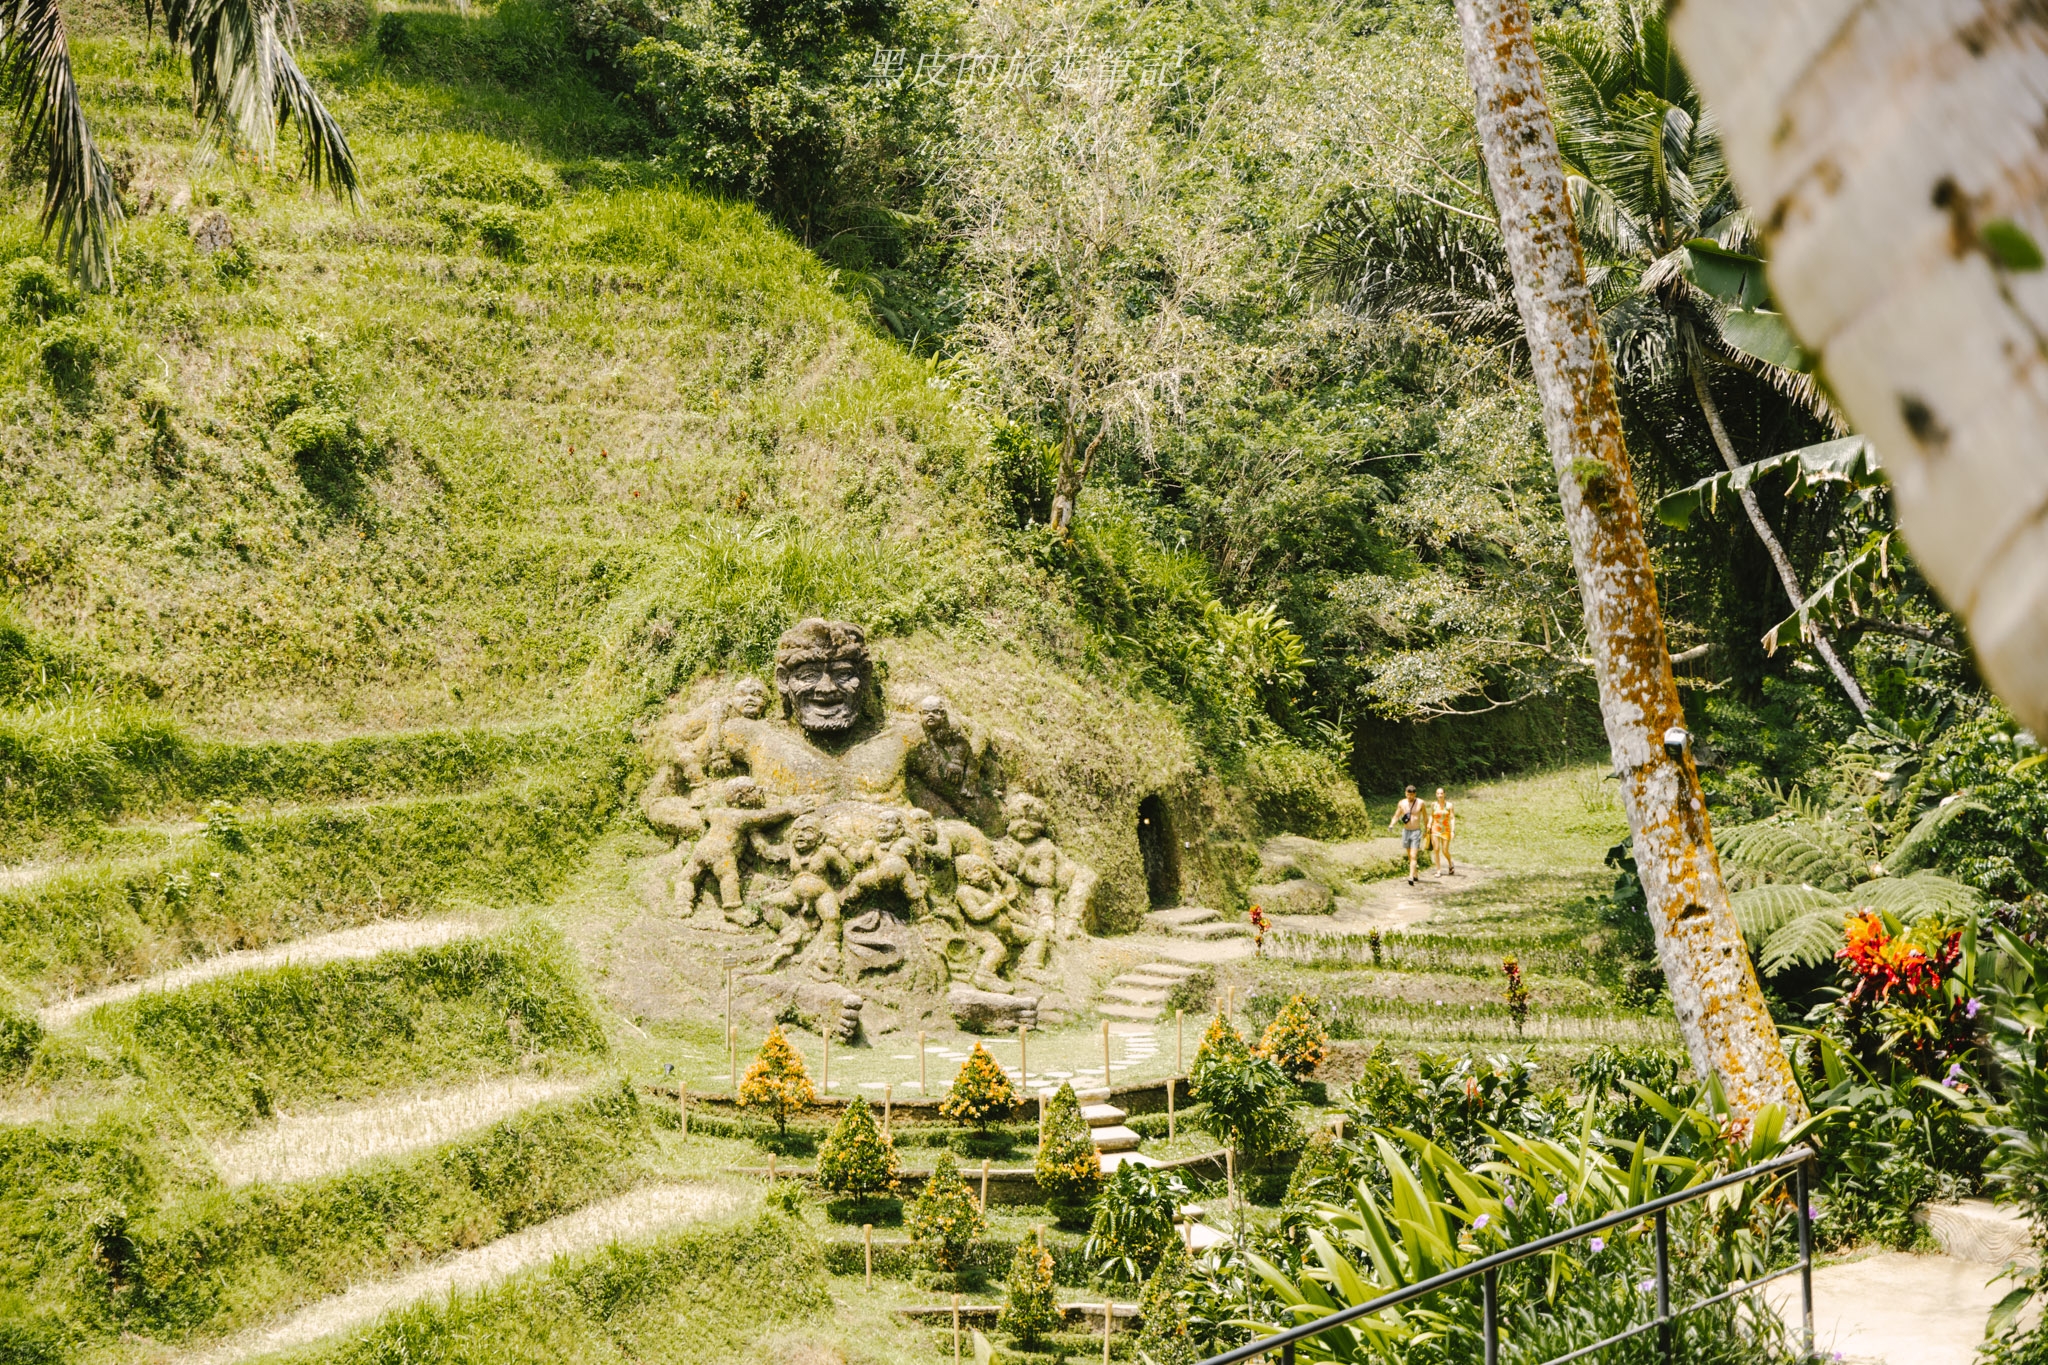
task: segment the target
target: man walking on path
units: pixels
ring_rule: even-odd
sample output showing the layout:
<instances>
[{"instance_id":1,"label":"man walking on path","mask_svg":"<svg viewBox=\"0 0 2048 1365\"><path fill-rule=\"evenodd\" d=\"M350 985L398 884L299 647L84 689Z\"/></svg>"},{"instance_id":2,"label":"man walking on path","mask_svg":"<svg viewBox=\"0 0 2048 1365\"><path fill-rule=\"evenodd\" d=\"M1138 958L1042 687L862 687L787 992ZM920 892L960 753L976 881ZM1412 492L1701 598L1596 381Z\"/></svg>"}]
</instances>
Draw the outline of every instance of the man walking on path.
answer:
<instances>
[{"instance_id":1,"label":"man walking on path","mask_svg":"<svg viewBox=\"0 0 2048 1365\"><path fill-rule=\"evenodd\" d=\"M1439 876L1456 875L1451 855L1451 846L1455 831L1455 812L1453 803L1447 800L1445 789L1438 787L1435 800L1430 806L1427 818L1433 865L1440 861Z\"/></svg>"},{"instance_id":2,"label":"man walking on path","mask_svg":"<svg viewBox=\"0 0 2048 1365\"><path fill-rule=\"evenodd\" d=\"M1417 883L1417 863L1419 853L1423 845L1425 804L1417 795L1416 786L1408 785L1405 797L1397 806L1388 828L1400 827L1402 835L1402 845L1408 856L1408 883L1412 886Z\"/></svg>"}]
</instances>

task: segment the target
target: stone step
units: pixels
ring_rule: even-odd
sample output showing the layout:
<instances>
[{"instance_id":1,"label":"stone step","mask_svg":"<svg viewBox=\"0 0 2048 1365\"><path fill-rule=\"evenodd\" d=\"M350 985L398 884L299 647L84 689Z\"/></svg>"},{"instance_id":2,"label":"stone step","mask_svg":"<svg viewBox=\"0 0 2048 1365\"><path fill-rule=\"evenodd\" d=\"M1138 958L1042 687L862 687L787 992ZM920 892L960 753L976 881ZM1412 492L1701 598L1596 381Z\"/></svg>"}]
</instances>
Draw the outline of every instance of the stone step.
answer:
<instances>
[{"instance_id":1,"label":"stone step","mask_svg":"<svg viewBox=\"0 0 2048 1365\"><path fill-rule=\"evenodd\" d=\"M1104 998L1119 1000L1128 1003L1144 1005L1163 1004L1171 994L1169 989L1148 985L1126 984L1120 980L1112 983L1103 989L1102 994Z\"/></svg>"},{"instance_id":2,"label":"stone step","mask_svg":"<svg viewBox=\"0 0 2048 1365\"><path fill-rule=\"evenodd\" d=\"M1146 991L1159 991L1168 995L1176 987L1182 984L1185 979L1152 975L1140 972L1138 973L1127 973L1113 979L1109 986Z\"/></svg>"},{"instance_id":3,"label":"stone step","mask_svg":"<svg viewBox=\"0 0 2048 1365\"><path fill-rule=\"evenodd\" d=\"M1187 1225L1188 1243L1192 1251L1199 1252L1227 1244L1229 1240L1228 1236L1207 1224L1196 1223Z\"/></svg>"},{"instance_id":4,"label":"stone step","mask_svg":"<svg viewBox=\"0 0 2048 1365\"><path fill-rule=\"evenodd\" d=\"M1081 1111L1082 1116L1091 1128L1115 1126L1121 1124L1127 1116L1127 1112L1107 1102L1085 1105Z\"/></svg>"},{"instance_id":5,"label":"stone step","mask_svg":"<svg viewBox=\"0 0 2048 1365\"><path fill-rule=\"evenodd\" d=\"M1146 1022L1154 1022L1161 1016L1161 1007L1157 1005L1142 1005L1113 1002L1105 1002L1098 1005L1097 1012L1105 1017Z\"/></svg>"},{"instance_id":6,"label":"stone step","mask_svg":"<svg viewBox=\"0 0 2048 1365\"><path fill-rule=\"evenodd\" d=\"M1111 1093L1107 1086L1084 1086L1074 1086L1077 1100L1083 1108L1095 1104L1104 1104L1109 1102ZM1046 1084L1039 1087L1036 1093L1049 1103L1059 1090L1057 1085Z\"/></svg>"},{"instance_id":7,"label":"stone step","mask_svg":"<svg viewBox=\"0 0 2048 1365\"><path fill-rule=\"evenodd\" d=\"M2011 1261L2030 1268L2038 1263L2027 1221L2014 1210L1985 1201L1972 1199L1953 1204L1926 1204L1914 1212L1915 1221L1926 1227L1946 1255L1959 1259L2001 1265Z\"/></svg>"},{"instance_id":8,"label":"stone step","mask_svg":"<svg viewBox=\"0 0 2048 1365\"><path fill-rule=\"evenodd\" d=\"M1178 907L1147 912L1145 919L1149 925L1168 928L1216 920L1220 917L1215 909L1204 907Z\"/></svg>"},{"instance_id":9,"label":"stone step","mask_svg":"<svg viewBox=\"0 0 2048 1365\"><path fill-rule=\"evenodd\" d=\"M1156 960L1133 969L1127 976L1142 976L1166 979L1175 983L1199 974L1203 968L1178 962Z\"/></svg>"},{"instance_id":10,"label":"stone step","mask_svg":"<svg viewBox=\"0 0 2048 1365\"><path fill-rule=\"evenodd\" d=\"M1101 1152L1099 1157L1101 1168L1105 1175L1113 1174L1119 1167L1126 1164L1150 1168L1155 1168L1164 1164L1159 1160L1135 1151L1121 1151L1119 1152Z\"/></svg>"},{"instance_id":11,"label":"stone step","mask_svg":"<svg viewBox=\"0 0 2048 1365\"><path fill-rule=\"evenodd\" d=\"M1100 1152L1116 1152L1133 1150L1139 1146L1142 1140L1141 1135L1122 1124L1091 1129L1090 1138Z\"/></svg>"},{"instance_id":12,"label":"stone step","mask_svg":"<svg viewBox=\"0 0 2048 1365\"><path fill-rule=\"evenodd\" d=\"M1211 921L1176 926L1172 932L1179 937L1209 941L1222 938L1251 937L1253 932L1248 923Z\"/></svg>"}]
</instances>

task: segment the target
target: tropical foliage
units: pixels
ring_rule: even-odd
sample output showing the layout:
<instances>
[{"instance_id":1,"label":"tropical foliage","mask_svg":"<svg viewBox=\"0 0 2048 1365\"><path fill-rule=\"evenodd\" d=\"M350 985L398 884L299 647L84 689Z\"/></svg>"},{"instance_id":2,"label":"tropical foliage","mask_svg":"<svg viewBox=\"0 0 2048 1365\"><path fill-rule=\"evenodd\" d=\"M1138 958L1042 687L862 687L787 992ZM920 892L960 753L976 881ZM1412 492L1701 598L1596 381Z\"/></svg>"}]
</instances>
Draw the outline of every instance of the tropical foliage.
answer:
<instances>
[{"instance_id":1,"label":"tropical foliage","mask_svg":"<svg viewBox=\"0 0 2048 1365\"><path fill-rule=\"evenodd\" d=\"M790 1043L779 1025L772 1030L743 1078L738 1096L740 1106L764 1108L775 1121L778 1131L786 1131L788 1118L801 1113L817 1102L816 1091L806 1072L801 1052Z\"/></svg>"},{"instance_id":2,"label":"tropical foliage","mask_svg":"<svg viewBox=\"0 0 2048 1365\"><path fill-rule=\"evenodd\" d=\"M905 1212L905 1226L912 1241L922 1249L933 1269L947 1273L959 1272L975 1240L986 1230L986 1218L961 1175L952 1152L942 1152L922 1191Z\"/></svg>"}]
</instances>

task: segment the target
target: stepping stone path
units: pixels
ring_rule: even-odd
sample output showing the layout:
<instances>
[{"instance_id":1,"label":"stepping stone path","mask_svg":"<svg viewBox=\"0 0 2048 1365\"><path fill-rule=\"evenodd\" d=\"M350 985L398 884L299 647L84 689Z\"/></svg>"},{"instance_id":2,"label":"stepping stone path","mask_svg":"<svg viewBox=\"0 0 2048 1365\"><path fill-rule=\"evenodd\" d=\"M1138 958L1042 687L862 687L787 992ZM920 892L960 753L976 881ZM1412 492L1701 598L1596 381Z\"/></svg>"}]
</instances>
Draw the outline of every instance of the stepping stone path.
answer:
<instances>
[{"instance_id":1,"label":"stepping stone path","mask_svg":"<svg viewBox=\"0 0 2048 1365\"><path fill-rule=\"evenodd\" d=\"M1174 987L1199 972L1200 968L1179 963L1154 961L1127 972L1113 979L1103 990L1097 1008L1098 1013L1109 1018L1149 1024L1157 1022ZM1149 1052L1157 1052L1155 1043Z\"/></svg>"}]
</instances>

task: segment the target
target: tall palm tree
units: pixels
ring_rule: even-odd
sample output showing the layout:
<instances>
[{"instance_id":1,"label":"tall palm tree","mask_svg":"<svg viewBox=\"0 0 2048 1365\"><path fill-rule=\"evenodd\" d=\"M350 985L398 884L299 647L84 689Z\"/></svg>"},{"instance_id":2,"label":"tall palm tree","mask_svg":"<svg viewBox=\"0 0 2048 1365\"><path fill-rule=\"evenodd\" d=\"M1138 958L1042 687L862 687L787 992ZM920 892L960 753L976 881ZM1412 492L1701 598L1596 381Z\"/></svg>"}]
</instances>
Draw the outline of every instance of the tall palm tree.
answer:
<instances>
[{"instance_id":1,"label":"tall palm tree","mask_svg":"<svg viewBox=\"0 0 2048 1365\"><path fill-rule=\"evenodd\" d=\"M354 198L358 188L358 173L345 136L292 56L299 32L290 0L170 0L162 7L167 39L189 57L196 114L217 135L231 138L266 160L274 153L280 124L296 119L302 132L304 170L309 178ZM91 135L73 75L65 20L56 0L0 0L0 94L17 106L16 143L39 154L47 166L41 223L76 277L86 288L105 289L112 282L113 230L123 216L114 180ZM152 27L156 16L155 0L148 0Z\"/></svg>"},{"instance_id":2,"label":"tall palm tree","mask_svg":"<svg viewBox=\"0 0 2048 1365\"><path fill-rule=\"evenodd\" d=\"M1467 66L1477 97L1478 129L1511 267L1582 596L1601 703L1656 940L1682 1035L1698 1071L1720 1076L1737 1111L1753 1119L1774 1105L1794 1120L1805 1118L1805 1102L1781 1048L1720 874L1668 655L1639 507L1632 484L1613 378L1566 191L1566 174L1545 104L1527 0L1457 0Z\"/></svg>"},{"instance_id":3,"label":"tall palm tree","mask_svg":"<svg viewBox=\"0 0 2048 1365\"><path fill-rule=\"evenodd\" d=\"M1885 455L1901 527L1921 568L1968 623L1972 648L1988 679L2028 724L2048 733L2048 389L2040 382L2044 312L2040 282L2048 254L2048 143L2038 136L2048 59L2037 15L2024 7L1877 0L1851 8L1811 0L1675 0L1671 27L1726 128L1728 157L1751 202L1784 207L1764 224L1783 306L1849 412Z\"/></svg>"},{"instance_id":4,"label":"tall palm tree","mask_svg":"<svg viewBox=\"0 0 2048 1365\"><path fill-rule=\"evenodd\" d=\"M1710 384L1710 367L1738 367L1762 378L1832 423L1835 417L1809 377L1772 359L1789 359L1784 346L1759 346L1752 335L1731 336L1726 303L1695 284L1696 243L1706 242L1728 252L1747 252L1756 234L1723 162L1719 135L1671 42L1660 4L1624 0L1615 25L1556 25L1539 38L1549 99L1579 230L1588 248L1611 265L1602 326L1623 377L1681 374L1688 380L1724 464L1732 473L1742 466ZM1807 604L1799 577L1750 486L1739 490L1741 505L1770 558L1796 613ZM1826 634L1815 630L1811 642L1860 715L1869 716L1869 703ZM1750 325L1760 316L1749 311L1741 321Z\"/></svg>"}]
</instances>

